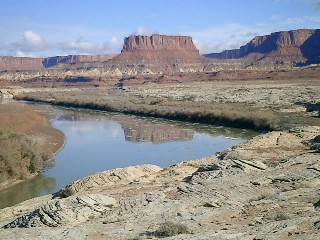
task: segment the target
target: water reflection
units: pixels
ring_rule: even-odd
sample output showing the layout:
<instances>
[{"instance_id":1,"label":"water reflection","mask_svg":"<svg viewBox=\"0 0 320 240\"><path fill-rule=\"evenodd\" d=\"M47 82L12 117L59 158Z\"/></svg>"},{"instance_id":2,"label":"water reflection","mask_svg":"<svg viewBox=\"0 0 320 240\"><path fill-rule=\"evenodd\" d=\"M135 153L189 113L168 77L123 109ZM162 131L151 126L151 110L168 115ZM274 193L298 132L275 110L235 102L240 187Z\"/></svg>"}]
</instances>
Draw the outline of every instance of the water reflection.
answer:
<instances>
[{"instance_id":1,"label":"water reflection","mask_svg":"<svg viewBox=\"0 0 320 240\"><path fill-rule=\"evenodd\" d=\"M200 124L196 124L150 118L103 112L85 111L56 108L46 105L33 105L37 110L55 117L52 121L52 125L63 132L66 138L66 143L64 147L56 156L55 165L42 174L31 180L12 187L0 193L0 208L18 203L24 200L57 191L74 180L109 169L142 164L153 164L165 167L181 161L186 161L212 155L229 147L240 143L258 134L252 131Z\"/></svg>"},{"instance_id":2,"label":"water reflection","mask_svg":"<svg viewBox=\"0 0 320 240\"><path fill-rule=\"evenodd\" d=\"M189 140L193 139L194 131L190 129L184 129L180 128L164 123L161 124L157 123L153 123L149 121L145 121L134 119L128 119L120 122L124 131L125 140L133 142L143 142L162 143L170 141Z\"/></svg>"},{"instance_id":3,"label":"water reflection","mask_svg":"<svg viewBox=\"0 0 320 240\"><path fill-rule=\"evenodd\" d=\"M54 191L56 184L56 179L53 177L44 176L43 174L40 174L35 177L31 179L13 186L0 192L0 209L5 207L14 205L19 203L25 200L39 196L52 193Z\"/></svg>"},{"instance_id":4,"label":"water reflection","mask_svg":"<svg viewBox=\"0 0 320 240\"><path fill-rule=\"evenodd\" d=\"M233 128L228 128L221 126L208 125L204 124L183 122L156 118L142 117L105 112L69 110L65 112L59 112L59 117L55 120L60 121L71 121L75 122L82 121L80 122L102 121L106 120L113 121L120 123L124 132L125 140L133 142L143 142L162 143L170 141L191 140L195 132L207 134L214 136L223 136L231 138L239 138L248 139L259 134L256 132L245 129ZM82 126L83 131L89 130L90 126Z\"/></svg>"}]
</instances>

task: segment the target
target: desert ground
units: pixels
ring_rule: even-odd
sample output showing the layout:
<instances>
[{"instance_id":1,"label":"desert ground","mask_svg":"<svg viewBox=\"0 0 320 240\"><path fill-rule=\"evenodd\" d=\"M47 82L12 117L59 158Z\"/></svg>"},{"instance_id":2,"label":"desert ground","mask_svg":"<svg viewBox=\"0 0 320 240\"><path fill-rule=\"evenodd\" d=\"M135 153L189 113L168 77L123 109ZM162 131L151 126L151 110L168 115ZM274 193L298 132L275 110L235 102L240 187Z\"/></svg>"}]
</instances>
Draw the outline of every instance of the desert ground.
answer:
<instances>
[{"instance_id":1,"label":"desert ground","mask_svg":"<svg viewBox=\"0 0 320 240\"><path fill-rule=\"evenodd\" d=\"M290 80L268 81L258 80L193 82L160 84L126 85L121 87L68 89L15 89L6 90L7 94L13 95L18 99L30 99L54 104L99 109L109 109L122 112L139 111L138 114L154 115L157 109L166 112L159 117L183 115L168 115L168 112L185 111L191 115L196 114L201 116L183 120L196 121L208 121L208 115L202 116L203 111L210 112L211 120L215 122L225 109L230 113L222 119L230 119L229 124L246 123L243 118L252 112L250 119L259 123L248 126L255 128L266 128L272 130L214 156L177 164L164 169L153 165L145 165L105 171L76 181L61 189L58 193L29 200L12 207L0 210L0 238L9 239L25 238L30 239L152 239L160 238L171 239L317 239L320 233L319 203L320 199L319 185L320 169L319 141L320 129L319 107L320 81L316 79Z\"/></svg>"}]
</instances>

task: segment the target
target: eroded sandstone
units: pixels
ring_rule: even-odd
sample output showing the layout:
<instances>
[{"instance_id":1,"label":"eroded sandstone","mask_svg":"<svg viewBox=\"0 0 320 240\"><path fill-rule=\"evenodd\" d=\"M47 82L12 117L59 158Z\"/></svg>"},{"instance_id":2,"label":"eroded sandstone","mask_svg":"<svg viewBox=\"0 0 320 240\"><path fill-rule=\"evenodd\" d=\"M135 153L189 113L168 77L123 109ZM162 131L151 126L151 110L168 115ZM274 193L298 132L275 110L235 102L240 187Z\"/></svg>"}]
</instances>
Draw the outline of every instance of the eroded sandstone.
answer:
<instances>
[{"instance_id":1,"label":"eroded sandstone","mask_svg":"<svg viewBox=\"0 0 320 240\"><path fill-rule=\"evenodd\" d=\"M70 184L77 187L81 181L83 187L65 199L54 198L47 203L47 198L43 198L43 203L39 205L41 198L37 202L33 209L23 209L23 202L18 206L5 209L0 212L2 226L7 228L0 231L0 236L4 236L8 239L14 239L20 236L35 239L41 239L49 237L55 239L76 239L84 237L98 239L131 239L136 238L145 239L156 238L156 232L163 223L169 220L186 226L193 234L176 235L165 239L288 239L316 239L320 232L319 223L319 183L320 176L319 167L319 154L309 149L303 144L319 133L319 129L315 127L292 129L291 133L285 132L273 132L254 138L248 142L235 147L227 151L225 155L220 156L221 160L214 156L198 160L180 163L164 169L159 169L144 175L140 175L128 182L124 181L102 181L97 184L83 179ZM89 217L92 211L88 209L102 208L100 203L85 206L81 204L74 204L74 200L91 194L96 194L100 196L112 197L113 208L108 207L103 213L97 211L93 217ZM57 224L55 228L49 227L39 220L39 211L47 210L49 216L57 216L57 205L58 201L61 223ZM270 165L262 163L266 159L274 157L274 153L268 149L278 145L282 147L286 146L296 154L289 154L285 151L278 151L279 158ZM250 155L243 155L238 159L231 159L229 154L239 150L243 150L244 146L250 150L257 149ZM81 205L80 218L75 217L79 206ZM131 168L121 170L128 173L137 169ZM99 174L90 177L96 180ZM4 215L11 209L11 215ZM72 225L67 219L72 217ZM30 228L31 224L35 224L36 228ZM22 228L14 228L20 224ZM18 207L21 212L15 211ZM66 217L63 213L68 213ZM262 154L265 158L261 159Z\"/></svg>"}]
</instances>

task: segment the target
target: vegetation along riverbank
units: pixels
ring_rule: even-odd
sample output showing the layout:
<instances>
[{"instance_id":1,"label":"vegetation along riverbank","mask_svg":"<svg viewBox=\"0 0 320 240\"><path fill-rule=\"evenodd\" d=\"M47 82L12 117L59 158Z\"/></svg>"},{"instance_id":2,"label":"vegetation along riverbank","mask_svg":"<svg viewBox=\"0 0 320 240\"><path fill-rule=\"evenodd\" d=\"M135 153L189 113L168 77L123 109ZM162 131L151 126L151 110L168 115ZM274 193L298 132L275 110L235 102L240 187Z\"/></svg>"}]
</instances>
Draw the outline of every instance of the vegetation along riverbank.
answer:
<instances>
[{"instance_id":1,"label":"vegetation along riverbank","mask_svg":"<svg viewBox=\"0 0 320 240\"><path fill-rule=\"evenodd\" d=\"M27 179L36 175L43 170L46 166L50 165L50 160L57 151L63 146L64 140L63 134L58 130L51 127L49 120L39 113L25 106L14 104L0 104L0 158L1 162L0 169L0 190Z\"/></svg>"}]
</instances>

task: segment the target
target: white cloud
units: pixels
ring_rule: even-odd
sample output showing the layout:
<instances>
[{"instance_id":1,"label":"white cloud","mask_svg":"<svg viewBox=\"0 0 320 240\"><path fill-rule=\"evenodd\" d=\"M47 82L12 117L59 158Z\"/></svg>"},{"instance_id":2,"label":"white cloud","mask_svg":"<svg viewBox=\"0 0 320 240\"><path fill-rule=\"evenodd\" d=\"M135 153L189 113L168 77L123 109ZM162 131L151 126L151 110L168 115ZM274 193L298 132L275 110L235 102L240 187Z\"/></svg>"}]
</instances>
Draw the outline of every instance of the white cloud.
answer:
<instances>
[{"instance_id":1,"label":"white cloud","mask_svg":"<svg viewBox=\"0 0 320 240\"><path fill-rule=\"evenodd\" d=\"M149 29L147 29L143 27L139 27L136 31L131 34L132 35L138 35L151 36L153 34L157 33L157 31Z\"/></svg>"},{"instance_id":2,"label":"white cloud","mask_svg":"<svg viewBox=\"0 0 320 240\"><path fill-rule=\"evenodd\" d=\"M25 31L21 40L18 41L11 44L11 50L16 51L27 52L38 51L42 51L46 49L46 46L47 44L43 38L38 34L32 31Z\"/></svg>"},{"instance_id":3,"label":"white cloud","mask_svg":"<svg viewBox=\"0 0 320 240\"><path fill-rule=\"evenodd\" d=\"M25 42L32 44L41 44L43 41L40 35L37 34L31 31L25 31L23 34L23 35Z\"/></svg>"},{"instance_id":4,"label":"white cloud","mask_svg":"<svg viewBox=\"0 0 320 240\"><path fill-rule=\"evenodd\" d=\"M10 48L9 46L11 52L15 53L15 56L29 56L36 55L38 56L45 52L58 52L63 55L68 54L102 54L117 53L121 51L122 43L115 37L111 37L111 39L104 42L96 42L90 41L80 37L76 40L72 41L54 42L48 41L39 34L32 31L26 31L22 34L22 38L18 41L11 43Z\"/></svg>"},{"instance_id":5,"label":"white cloud","mask_svg":"<svg viewBox=\"0 0 320 240\"><path fill-rule=\"evenodd\" d=\"M18 57L33 57L33 55L31 54L27 54L19 50L18 49L15 53L15 56Z\"/></svg>"}]
</instances>

